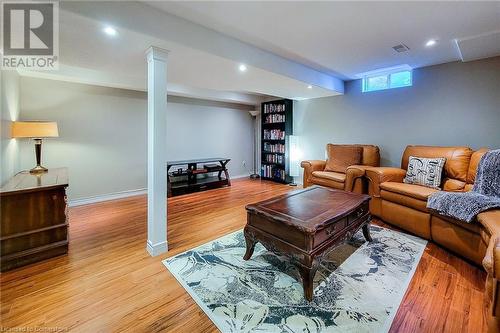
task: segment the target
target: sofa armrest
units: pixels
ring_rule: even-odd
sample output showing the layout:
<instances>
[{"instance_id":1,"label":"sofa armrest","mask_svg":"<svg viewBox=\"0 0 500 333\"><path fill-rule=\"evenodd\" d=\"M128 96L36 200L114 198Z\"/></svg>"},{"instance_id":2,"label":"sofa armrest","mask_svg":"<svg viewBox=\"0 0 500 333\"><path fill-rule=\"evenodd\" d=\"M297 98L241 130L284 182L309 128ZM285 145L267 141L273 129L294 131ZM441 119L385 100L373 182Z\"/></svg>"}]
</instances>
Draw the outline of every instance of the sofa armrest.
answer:
<instances>
[{"instance_id":1,"label":"sofa armrest","mask_svg":"<svg viewBox=\"0 0 500 333\"><path fill-rule=\"evenodd\" d=\"M483 261L483 265L488 274L493 277L500 280L500 209L492 209L478 214L477 218L477 222L483 227L485 232L488 234L490 239L484 260Z\"/></svg>"},{"instance_id":2,"label":"sofa armrest","mask_svg":"<svg viewBox=\"0 0 500 333\"><path fill-rule=\"evenodd\" d=\"M326 161L322 160L307 160L301 162L301 167L304 168L303 179L303 187L305 188L311 185L310 181L308 180L312 177L312 172L317 171L323 171L326 165Z\"/></svg>"},{"instance_id":3,"label":"sofa armrest","mask_svg":"<svg viewBox=\"0 0 500 333\"><path fill-rule=\"evenodd\" d=\"M352 165L347 168L346 173L346 178L344 186L344 190L349 192L353 191L354 186L356 179L363 177L365 174L365 170L370 167L363 165Z\"/></svg>"},{"instance_id":4,"label":"sofa armrest","mask_svg":"<svg viewBox=\"0 0 500 333\"><path fill-rule=\"evenodd\" d=\"M366 172L366 176L369 181L369 193L371 196L378 197L380 196L380 184L384 182L402 182L407 172L403 169L391 167L367 167L365 171Z\"/></svg>"}]
</instances>

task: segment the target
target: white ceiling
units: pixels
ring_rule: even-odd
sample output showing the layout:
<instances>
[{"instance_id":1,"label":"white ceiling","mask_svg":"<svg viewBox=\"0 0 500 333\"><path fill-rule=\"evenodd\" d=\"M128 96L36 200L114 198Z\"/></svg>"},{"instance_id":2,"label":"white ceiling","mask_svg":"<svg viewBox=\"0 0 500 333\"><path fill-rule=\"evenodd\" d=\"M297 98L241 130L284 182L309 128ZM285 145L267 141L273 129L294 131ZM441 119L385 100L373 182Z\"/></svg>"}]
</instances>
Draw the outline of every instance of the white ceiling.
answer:
<instances>
[{"instance_id":1,"label":"white ceiling","mask_svg":"<svg viewBox=\"0 0 500 333\"><path fill-rule=\"evenodd\" d=\"M468 41L470 36L489 36L491 32L500 31L500 2L247 2L179 2L99 2L69 1L60 3L60 70L55 72L22 73L28 75L140 90L146 90L146 73L145 50L151 45L170 50L168 72L169 94L257 105L264 97L275 96L297 99L331 96L344 92L342 79L356 78L357 74L381 68L407 64L414 68L461 59L455 39ZM471 57L488 56L488 48L476 45L484 45L475 40L464 44L472 44L475 51ZM411 48L409 53L397 54L391 47L402 42ZM116 37L106 36L102 30L109 23L119 31ZM438 44L432 48L425 48L424 44L430 38L438 38ZM239 63L247 63L248 71L242 74L238 69ZM478 47L485 50L477 52Z\"/></svg>"},{"instance_id":2,"label":"white ceiling","mask_svg":"<svg viewBox=\"0 0 500 333\"><path fill-rule=\"evenodd\" d=\"M61 16L60 29L60 59L63 66L59 73L70 73L72 68L86 68L98 73L100 78L104 76L116 81L116 86L141 90L146 90L146 64L145 51L152 45L170 51L168 65L168 80L171 88L179 85L196 89L208 89L216 91L248 93L260 95L272 95L292 97L300 97L303 92L307 92L307 88L305 83L256 68L251 67L243 74L238 69L238 64L231 60L171 41L140 33L121 27L116 37L111 37L101 32L105 24L70 12L63 12ZM332 92L317 87L314 93L328 95ZM78 76L83 75L79 71Z\"/></svg>"},{"instance_id":3,"label":"white ceiling","mask_svg":"<svg viewBox=\"0 0 500 333\"><path fill-rule=\"evenodd\" d=\"M428 1L347 2L325 1L320 2L306 1L243 1L225 2L203 1L199 2L187 1L174 1L168 2L148 1L149 5L231 36L286 58L302 63L315 69L347 79L356 78L356 74L385 67L407 64L414 68L453 61L461 59L454 39L461 39L500 30L500 2L458 1L432 2ZM391 47L401 43L406 44L411 50L406 53L396 53ZM425 48L425 42L432 37L438 40L438 44L432 48Z\"/></svg>"},{"instance_id":4,"label":"white ceiling","mask_svg":"<svg viewBox=\"0 0 500 333\"><path fill-rule=\"evenodd\" d=\"M255 105L271 96L276 96L296 99L311 98L336 95L343 92L343 82L339 79L271 54L175 16L162 12L143 3L127 2L61 2L59 28L60 70L51 72L43 71L35 72L21 71L25 75L140 90L146 90L146 69L145 51L153 45L170 51L169 56L168 70L169 94L243 103ZM111 37L103 33L103 29L108 25L114 26L118 32L117 36ZM247 64L248 69L245 73L239 72L238 67L242 62ZM308 84L314 84L313 90L308 88Z\"/></svg>"}]
</instances>

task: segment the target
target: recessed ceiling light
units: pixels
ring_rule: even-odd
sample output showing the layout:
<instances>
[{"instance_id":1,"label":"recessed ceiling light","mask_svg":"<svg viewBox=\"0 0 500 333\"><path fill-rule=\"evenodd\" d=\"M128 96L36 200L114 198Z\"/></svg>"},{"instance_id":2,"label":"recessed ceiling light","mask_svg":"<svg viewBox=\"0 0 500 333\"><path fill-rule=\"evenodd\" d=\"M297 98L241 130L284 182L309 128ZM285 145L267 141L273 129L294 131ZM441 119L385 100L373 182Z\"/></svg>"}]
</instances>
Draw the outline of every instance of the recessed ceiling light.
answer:
<instances>
[{"instance_id":1,"label":"recessed ceiling light","mask_svg":"<svg viewBox=\"0 0 500 333\"><path fill-rule=\"evenodd\" d=\"M103 30L107 35L112 36L116 36L117 34L117 33L116 29L110 26L106 26Z\"/></svg>"},{"instance_id":2,"label":"recessed ceiling light","mask_svg":"<svg viewBox=\"0 0 500 333\"><path fill-rule=\"evenodd\" d=\"M434 46L437 42L435 39L431 39L427 41L425 45L426 47L430 47Z\"/></svg>"},{"instance_id":3,"label":"recessed ceiling light","mask_svg":"<svg viewBox=\"0 0 500 333\"><path fill-rule=\"evenodd\" d=\"M308 85L307 87L308 89L312 89L314 87L312 85Z\"/></svg>"},{"instance_id":4,"label":"recessed ceiling light","mask_svg":"<svg viewBox=\"0 0 500 333\"><path fill-rule=\"evenodd\" d=\"M241 64L239 65L239 69L241 72L245 72L247 70L247 66L245 64Z\"/></svg>"}]
</instances>

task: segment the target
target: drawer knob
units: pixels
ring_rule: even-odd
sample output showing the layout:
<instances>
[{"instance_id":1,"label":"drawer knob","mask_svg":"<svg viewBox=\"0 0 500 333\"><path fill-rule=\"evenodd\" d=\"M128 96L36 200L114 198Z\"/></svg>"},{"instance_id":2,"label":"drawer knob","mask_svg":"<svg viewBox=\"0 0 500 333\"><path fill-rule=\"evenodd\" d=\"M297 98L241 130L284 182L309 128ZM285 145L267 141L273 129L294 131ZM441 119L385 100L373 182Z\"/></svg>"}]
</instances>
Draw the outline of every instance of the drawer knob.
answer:
<instances>
[{"instance_id":1,"label":"drawer knob","mask_svg":"<svg viewBox=\"0 0 500 333\"><path fill-rule=\"evenodd\" d=\"M329 237L331 235L335 232L337 225L338 224L334 224L334 225L328 228L327 227L326 233Z\"/></svg>"}]
</instances>

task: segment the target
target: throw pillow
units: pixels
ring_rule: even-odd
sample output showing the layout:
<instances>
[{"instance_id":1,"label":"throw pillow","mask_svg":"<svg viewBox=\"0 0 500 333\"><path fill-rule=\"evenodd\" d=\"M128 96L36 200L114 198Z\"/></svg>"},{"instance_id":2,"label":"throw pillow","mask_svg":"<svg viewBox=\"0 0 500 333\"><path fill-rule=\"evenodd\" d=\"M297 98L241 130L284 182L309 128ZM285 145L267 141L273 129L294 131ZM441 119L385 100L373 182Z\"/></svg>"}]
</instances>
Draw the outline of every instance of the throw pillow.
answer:
<instances>
[{"instance_id":1,"label":"throw pillow","mask_svg":"<svg viewBox=\"0 0 500 333\"><path fill-rule=\"evenodd\" d=\"M331 171L335 172L346 173L347 168L352 165L361 164L362 158L363 148L356 146L329 145L328 145L327 149L328 151L328 159L324 171Z\"/></svg>"},{"instance_id":2,"label":"throw pillow","mask_svg":"<svg viewBox=\"0 0 500 333\"><path fill-rule=\"evenodd\" d=\"M410 156L406 175L403 181L404 183L420 185L437 189L440 189L443 168L446 158L425 158Z\"/></svg>"}]
</instances>

